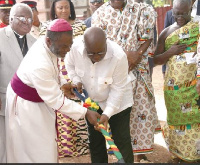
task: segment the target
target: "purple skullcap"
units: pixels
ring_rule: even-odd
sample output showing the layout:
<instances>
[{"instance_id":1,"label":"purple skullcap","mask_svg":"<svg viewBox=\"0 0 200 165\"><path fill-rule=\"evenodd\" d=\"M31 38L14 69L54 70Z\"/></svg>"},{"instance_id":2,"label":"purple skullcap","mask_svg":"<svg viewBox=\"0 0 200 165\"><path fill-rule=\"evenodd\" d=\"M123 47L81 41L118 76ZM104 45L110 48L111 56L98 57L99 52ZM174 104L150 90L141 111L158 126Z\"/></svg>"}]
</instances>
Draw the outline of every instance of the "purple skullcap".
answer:
<instances>
[{"instance_id":1,"label":"purple skullcap","mask_svg":"<svg viewBox=\"0 0 200 165\"><path fill-rule=\"evenodd\" d=\"M62 19L54 19L56 20L51 21L47 29L47 30L55 32L59 32L72 31L72 27L71 26L66 20Z\"/></svg>"}]
</instances>

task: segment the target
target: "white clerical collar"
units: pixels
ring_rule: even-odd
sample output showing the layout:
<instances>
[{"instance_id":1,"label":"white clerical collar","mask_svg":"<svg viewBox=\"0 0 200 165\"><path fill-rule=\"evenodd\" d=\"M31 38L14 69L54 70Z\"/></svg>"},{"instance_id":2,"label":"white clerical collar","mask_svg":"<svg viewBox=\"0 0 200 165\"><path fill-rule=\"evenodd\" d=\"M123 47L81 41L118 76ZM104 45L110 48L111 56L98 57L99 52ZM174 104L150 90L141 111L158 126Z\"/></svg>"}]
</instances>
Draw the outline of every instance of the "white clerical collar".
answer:
<instances>
[{"instance_id":1,"label":"white clerical collar","mask_svg":"<svg viewBox=\"0 0 200 165\"><path fill-rule=\"evenodd\" d=\"M16 34L20 37L18 38L23 38L24 36L25 35L20 35L15 31L13 30L15 34Z\"/></svg>"}]
</instances>

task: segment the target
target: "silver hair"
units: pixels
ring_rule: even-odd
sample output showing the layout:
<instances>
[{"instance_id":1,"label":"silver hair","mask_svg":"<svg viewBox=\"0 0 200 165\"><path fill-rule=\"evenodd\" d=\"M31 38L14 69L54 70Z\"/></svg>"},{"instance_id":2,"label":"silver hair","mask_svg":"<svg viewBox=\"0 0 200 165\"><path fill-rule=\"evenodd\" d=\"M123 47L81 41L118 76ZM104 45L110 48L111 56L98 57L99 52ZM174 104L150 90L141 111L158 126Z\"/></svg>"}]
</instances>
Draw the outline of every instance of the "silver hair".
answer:
<instances>
[{"instance_id":1,"label":"silver hair","mask_svg":"<svg viewBox=\"0 0 200 165\"><path fill-rule=\"evenodd\" d=\"M12 17L13 18L15 16L17 8L18 9L19 8L23 8L29 10L32 16L33 19L33 14L32 10L27 4L21 3L17 3L11 8L10 13L9 20L10 22Z\"/></svg>"},{"instance_id":2,"label":"silver hair","mask_svg":"<svg viewBox=\"0 0 200 165\"><path fill-rule=\"evenodd\" d=\"M190 0L173 0L173 6L184 4L188 4L188 6L192 7L192 1Z\"/></svg>"}]
</instances>

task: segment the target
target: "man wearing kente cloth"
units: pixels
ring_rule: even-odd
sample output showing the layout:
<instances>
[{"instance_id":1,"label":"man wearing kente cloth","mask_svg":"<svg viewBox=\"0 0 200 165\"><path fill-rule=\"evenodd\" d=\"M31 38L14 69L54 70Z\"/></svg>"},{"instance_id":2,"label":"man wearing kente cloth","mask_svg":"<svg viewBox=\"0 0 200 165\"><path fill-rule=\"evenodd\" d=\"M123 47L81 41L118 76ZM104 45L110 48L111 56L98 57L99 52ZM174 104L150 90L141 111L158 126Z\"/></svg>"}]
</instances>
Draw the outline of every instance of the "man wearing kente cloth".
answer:
<instances>
[{"instance_id":1,"label":"man wearing kente cloth","mask_svg":"<svg viewBox=\"0 0 200 165\"><path fill-rule=\"evenodd\" d=\"M17 2L14 0L8 0L10 1L6 0L0 0L0 28L6 27L9 23L9 19L10 11L11 7Z\"/></svg>"},{"instance_id":2,"label":"man wearing kente cloth","mask_svg":"<svg viewBox=\"0 0 200 165\"><path fill-rule=\"evenodd\" d=\"M197 72L196 59L194 56L197 49L198 38L199 32L199 27L198 22L194 22L191 18L191 1L187 0L174 0L173 5L173 15L175 19L175 23L163 30L159 37L157 48L156 48L154 60L155 64L163 65L165 62L167 67L165 75L164 88L164 94L165 102L167 110L167 123L163 129L163 135L171 153L173 153L181 162L181 160L193 162L200 160L199 144L200 142L200 99L199 95L196 90L197 78Z\"/></svg>"},{"instance_id":3,"label":"man wearing kente cloth","mask_svg":"<svg viewBox=\"0 0 200 165\"><path fill-rule=\"evenodd\" d=\"M62 76L59 65L59 58L64 58L67 52L69 51L72 44L72 29L69 23L63 19L55 19L48 27L46 36L38 39L28 52L27 54L21 63L16 73L13 77L7 89L7 95L6 102L7 100L6 113L6 133L7 141L6 146L8 155L7 159L8 163L54 163L58 162L58 157L56 139L56 129L55 125L56 121L56 117L55 113L59 111L75 120L77 120L85 116L93 125L97 126L97 119L101 116L96 112L88 110L77 103L66 98L74 95L71 91L74 86L70 84L62 84L61 81Z\"/></svg>"}]
</instances>

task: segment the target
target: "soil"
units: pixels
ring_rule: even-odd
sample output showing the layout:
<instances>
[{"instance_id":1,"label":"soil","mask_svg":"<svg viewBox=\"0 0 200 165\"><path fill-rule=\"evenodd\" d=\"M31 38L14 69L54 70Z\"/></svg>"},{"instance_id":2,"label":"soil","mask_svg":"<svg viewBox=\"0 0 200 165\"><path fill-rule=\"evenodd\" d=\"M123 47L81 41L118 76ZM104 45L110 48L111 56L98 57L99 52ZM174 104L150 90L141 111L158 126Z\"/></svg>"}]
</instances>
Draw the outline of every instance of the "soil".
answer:
<instances>
[{"instance_id":1,"label":"soil","mask_svg":"<svg viewBox=\"0 0 200 165\"><path fill-rule=\"evenodd\" d=\"M162 70L161 66L155 66L153 70L152 81L154 88L155 95L156 101L156 106L158 114L158 117L162 126L165 124L166 120L166 109L164 104L163 93L163 79ZM173 158L172 154L170 154L165 146L166 145L158 144L155 142L154 146L153 144L154 150L154 152L150 154L147 154L146 156L148 160L149 161L141 159L140 163L177 163ZM70 157L62 158L58 161L61 163L91 163L90 156L91 155L83 155L85 156L75 157ZM113 163L117 162L117 160L115 156L113 155L109 155L109 163Z\"/></svg>"}]
</instances>

